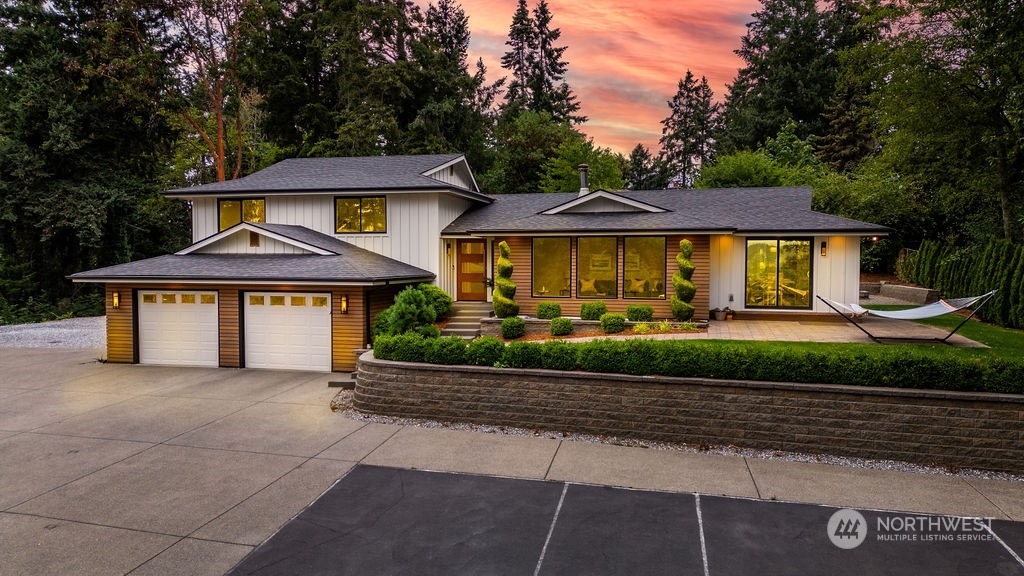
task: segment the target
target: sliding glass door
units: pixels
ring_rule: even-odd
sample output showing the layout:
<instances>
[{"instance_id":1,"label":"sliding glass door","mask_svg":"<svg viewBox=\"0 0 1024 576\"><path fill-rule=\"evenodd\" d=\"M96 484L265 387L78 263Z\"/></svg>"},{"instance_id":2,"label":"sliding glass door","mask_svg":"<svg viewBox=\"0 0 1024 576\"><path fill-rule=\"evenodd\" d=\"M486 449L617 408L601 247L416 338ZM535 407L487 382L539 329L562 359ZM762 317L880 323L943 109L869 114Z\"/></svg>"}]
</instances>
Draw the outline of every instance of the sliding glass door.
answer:
<instances>
[{"instance_id":1,"label":"sliding glass door","mask_svg":"<svg viewBox=\"0 0 1024 576\"><path fill-rule=\"evenodd\" d=\"M813 243L813 239L748 239L746 246L746 274L745 305L749 308L786 308L807 309L811 308L812 269L811 248Z\"/></svg>"}]
</instances>

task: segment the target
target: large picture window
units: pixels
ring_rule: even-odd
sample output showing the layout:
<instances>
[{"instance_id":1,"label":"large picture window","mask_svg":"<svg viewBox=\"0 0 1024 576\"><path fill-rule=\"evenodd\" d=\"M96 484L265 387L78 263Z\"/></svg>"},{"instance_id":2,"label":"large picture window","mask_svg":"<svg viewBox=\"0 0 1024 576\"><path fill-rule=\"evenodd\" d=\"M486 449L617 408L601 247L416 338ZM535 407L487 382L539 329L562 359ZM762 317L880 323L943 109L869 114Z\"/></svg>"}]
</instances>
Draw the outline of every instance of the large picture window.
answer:
<instances>
[{"instance_id":1,"label":"large picture window","mask_svg":"<svg viewBox=\"0 0 1024 576\"><path fill-rule=\"evenodd\" d=\"M811 308L811 255L812 239L748 239L746 247L746 286L745 303L747 307L762 308Z\"/></svg>"},{"instance_id":2,"label":"large picture window","mask_svg":"<svg viewBox=\"0 0 1024 576\"><path fill-rule=\"evenodd\" d=\"M384 196L379 197L335 197L336 229L336 234L365 233L387 233L386 201Z\"/></svg>"},{"instance_id":3,"label":"large picture window","mask_svg":"<svg viewBox=\"0 0 1024 576\"><path fill-rule=\"evenodd\" d=\"M665 237L624 237L623 279L624 298L665 298L666 242Z\"/></svg>"},{"instance_id":4,"label":"large picture window","mask_svg":"<svg viewBox=\"0 0 1024 576\"><path fill-rule=\"evenodd\" d=\"M261 223L266 221L265 208L265 200L262 198L250 198L246 199L230 199L218 200L219 228L222 231L241 222L257 222Z\"/></svg>"},{"instance_id":5,"label":"large picture window","mask_svg":"<svg viewBox=\"0 0 1024 576\"><path fill-rule=\"evenodd\" d=\"M617 237L578 237L577 242L577 297L582 298L616 298L618 293L617 280L618 276Z\"/></svg>"},{"instance_id":6,"label":"large picture window","mask_svg":"<svg viewBox=\"0 0 1024 576\"><path fill-rule=\"evenodd\" d=\"M571 251L571 243L569 237L558 237L554 238L533 238L533 266L532 295L539 298L552 297L570 297Z\"/></svg>"}]
</instances>

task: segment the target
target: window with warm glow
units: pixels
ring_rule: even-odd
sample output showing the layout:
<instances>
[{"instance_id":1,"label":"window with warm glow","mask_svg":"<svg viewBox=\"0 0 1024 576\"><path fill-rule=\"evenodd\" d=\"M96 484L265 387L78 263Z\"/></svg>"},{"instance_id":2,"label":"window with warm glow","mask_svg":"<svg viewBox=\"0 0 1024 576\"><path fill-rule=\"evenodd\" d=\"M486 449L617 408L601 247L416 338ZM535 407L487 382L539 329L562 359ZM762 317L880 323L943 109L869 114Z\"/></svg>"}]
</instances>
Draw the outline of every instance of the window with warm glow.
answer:
<instances>
[{"instance_id":1,"label":"window with warm glow","mask_svg":"<svg viewBox=\"0 0 1024 576\"><path fill-rule=\"evenodd\" d=\"M747 241L746 266L746 284L745 303L747 307L811 308L811 255L812 241L808 239L751 239Z\"/></svg>"},{"instance_id":2,"label":"window with warm glow","mask_svg":"<svg viewBox=\"0 0 1024 576\"><path fill-rule=\"evenodd\" d=\"M558 238L533 238L533 266L532 295L539 298L556 297L570 297L571 253L571 243L568 237Z\"/></svg>"},{"instance_id":3,"label":"window with warm glow","mask_svg":"<svg viewBox=\"0 0 1024 576\"><path fill-rule=\"evenodd\" d=\"M577 297L582 298L616 298L618 293L618 270L617 237L578 237L577 242Z\"/></svg>"},{"instance_id":4,"label":"window with warm glow","mask_svg":"<svg viewBox=\"0 0 1024 576\"><path fill-rule=\"evenodd\" d=\"M265 222L265 200L261 198L252 198L248 199L230 199L218 201L219 223L219 230L224 230L241 222Z\"/></svg>"},{"instance_id":5,"label":"window with warm glow","mask_svg":"<svg viewBox=\"0 0 1024 576\"><path fill-rule=\"evenodd\" d=\"M666 267L666 237L624 237L623 273L623 289L625 298L665 298L667 281L665 277Z\"/></svg>"},{"instance_id":6,"label":"window with warm glow","mask_svg":"<svg viewBox=\"0 0 1024 576\"><path fill-rule=\"evenodd\" d=\"M385 197L337 197L335 200L336 234L363 233L387 233L386 201Z\"/></svg>"}]
</instances>

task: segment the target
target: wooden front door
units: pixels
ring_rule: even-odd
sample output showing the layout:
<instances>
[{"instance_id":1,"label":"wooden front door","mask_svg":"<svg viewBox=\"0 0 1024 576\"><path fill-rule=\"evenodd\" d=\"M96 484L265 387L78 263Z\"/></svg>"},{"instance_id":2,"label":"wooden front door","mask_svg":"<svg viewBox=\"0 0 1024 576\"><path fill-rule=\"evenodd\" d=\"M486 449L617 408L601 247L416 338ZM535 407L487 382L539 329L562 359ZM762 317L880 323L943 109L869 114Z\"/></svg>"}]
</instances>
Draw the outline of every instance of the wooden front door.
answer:
<instances>
[{"instance_id":1,"label":"wooden front door","mask_svg":"<svg viewBox=\"0 0 1024 576\"><path fill-rule=\"evenodd\" d=\"M486 301L486 288L484 281L486 274L486 243L482 240L457 240L457 299L461 301Z\"/></svg>"}]
</instances>

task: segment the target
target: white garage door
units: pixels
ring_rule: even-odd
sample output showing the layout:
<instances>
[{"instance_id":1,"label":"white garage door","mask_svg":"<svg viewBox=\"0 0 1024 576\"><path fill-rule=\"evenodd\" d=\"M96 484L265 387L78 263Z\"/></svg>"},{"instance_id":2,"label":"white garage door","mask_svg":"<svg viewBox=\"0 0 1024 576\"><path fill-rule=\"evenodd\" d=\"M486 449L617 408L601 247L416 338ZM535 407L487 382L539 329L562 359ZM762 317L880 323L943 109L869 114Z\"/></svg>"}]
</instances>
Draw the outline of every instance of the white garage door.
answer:
<instances>
[{"instance_id":1,"label":"white garage door","mask_svg":"<svg viewBox=\"0 0 1024 576\"><path fill-rule=\"evenodd\" d=\"M251 368L264 368L327 371L331 371L331 334L330 293L292 293L252 292L245 295L244 330L245 366Z\"/></svg>"},{"instance_id":2,"label":"white garage door","mask_svg":"<svg viewBox=\"0 0 1024 576\"><path fill-rule=\"evenodd\" d=\"M148 291L140 290L138 315L139 325L139 361L144 364L156 364L217 367L219 363L218 316L218 294L214 292L172 291Z\"/></svg>"}]
</instances>

